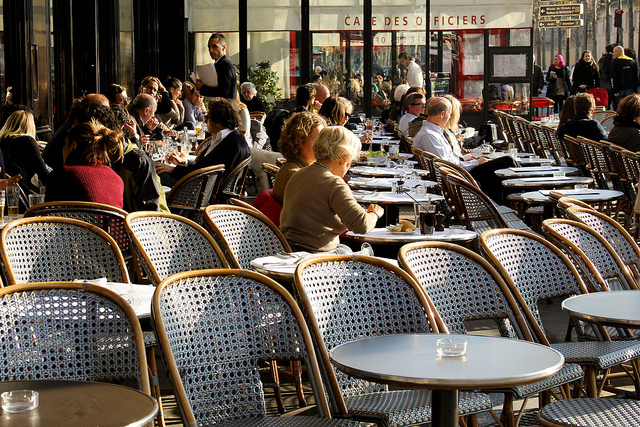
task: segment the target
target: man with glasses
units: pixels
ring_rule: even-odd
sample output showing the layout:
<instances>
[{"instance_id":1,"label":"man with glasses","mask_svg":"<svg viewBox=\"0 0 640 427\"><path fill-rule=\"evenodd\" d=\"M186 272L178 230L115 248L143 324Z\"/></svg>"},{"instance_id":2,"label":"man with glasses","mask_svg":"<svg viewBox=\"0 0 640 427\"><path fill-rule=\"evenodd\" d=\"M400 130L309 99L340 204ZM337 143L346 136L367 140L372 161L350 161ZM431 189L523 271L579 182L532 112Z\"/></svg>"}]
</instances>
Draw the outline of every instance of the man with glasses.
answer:
<instances>
[{"instance_id":1,"label":"man with glasses","mask_svg":"<svg viewBox=\"0 0 640 427\"><path fill-rule=\"evenodd\" d=\"M195 84L196 88L203 96L208 98L213 97L221 97L229 99L235 104L238 95L237 90L236 70L232 62L226 55L227 43L223 34L215 33L210 36L208 47L211 58L215 61L214 66L217 74L218 86L215 87L206 85L201 79L197 79Z\"/></svg>"},{"instance_id":2,"label":"man with glasses","mask_svg":"<svg viewBox=\"0 0 640 427\"><path fill-rule=\"evenodd\" d=\"M428 118L424 120L422 128L413 139L414 146L420 149L436 155L440 158L462 167L469 172L478 183L485 194L498 203L504 203L502 179L495 174L495 170L517 166L511 156L505 156L492 160L483 157L477 158L468 154L461 158L454 153L450 144L444 133L444 129L452 113L452 103L444 97L434 97L429 102L427 109Z\"/></svg>"},{"instance_id":3,"label":"man with glasses","mask_svg":"<svg viewBox=\"0 0 640 427\"><path fill-rule=\"evenodd\" d=\"M118 84L115 83L108 86L105 92L105 95L109 101L110 105L119 104L126 108L130 101L127 94L126 88Z\"/></svg>"},{"instance_id":4,"label":"man with glasses","mask_svg":"<svg viewBox=\"0 0 640 427\"><path fill-rule=\"evenodd\" d=\"M417 92L413 92L407 96L406 102L407 104L407 110L400 120L399 125L399 129L403 134L408 135L409 131L409 124L421 114L425 111L426 101L425 95L421 93Z\"/></svg>"}]
</instances>

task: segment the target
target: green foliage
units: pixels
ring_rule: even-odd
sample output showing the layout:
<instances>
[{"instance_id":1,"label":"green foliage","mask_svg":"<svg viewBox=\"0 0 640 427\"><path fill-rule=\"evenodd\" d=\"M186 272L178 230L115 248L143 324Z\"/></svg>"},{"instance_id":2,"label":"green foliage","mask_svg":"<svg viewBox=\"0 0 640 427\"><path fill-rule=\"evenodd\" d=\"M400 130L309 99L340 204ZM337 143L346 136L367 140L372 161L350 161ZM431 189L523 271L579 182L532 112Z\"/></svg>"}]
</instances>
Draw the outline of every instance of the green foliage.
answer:
<instances>
[{"instance_id":1,"label":"green foliage","mask_svg":"<svg viewBox=\"0 0 640 427\"><path fill-rule=\"evenodd\" d=\"M264 61L256 64L256 68L254 70L253 66L249 66L247 71L248 81L252 82L256 87L257 91L257 96L264 102L268 109L272 109L275 105L275 100L283 97L280 89L277 85L279 78L276 72L271 70L271 65L269 61Z\"/></svg>"}]
</instances>

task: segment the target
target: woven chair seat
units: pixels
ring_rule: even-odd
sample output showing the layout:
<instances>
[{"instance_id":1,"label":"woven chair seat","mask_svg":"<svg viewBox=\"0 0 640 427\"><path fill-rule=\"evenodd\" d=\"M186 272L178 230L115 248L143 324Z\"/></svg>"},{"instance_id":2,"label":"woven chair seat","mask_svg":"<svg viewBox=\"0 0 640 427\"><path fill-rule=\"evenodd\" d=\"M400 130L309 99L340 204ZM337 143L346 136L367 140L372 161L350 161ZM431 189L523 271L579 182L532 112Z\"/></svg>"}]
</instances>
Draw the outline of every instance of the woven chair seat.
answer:
<instances>
[{"instance_id":1,"label":"woven chair seat","mask_svg":"<svg viewBox=\"0 0 640 427\"><path fill-rule=\"evenodd\" d=\"M144 343L145 347L150 347L157 346L157 343L155 333L152 331L143 331L143 333Z\"/></svg>"},{"instance_id":2,"label":"woven chair seat","mask_svg":"<svg viewBox=\"0 0 640 427\"><path fill-rule=\"evenodd\" d=\"M384 419L389 426L401 426L421 424L431 422L431 408L432 394L429 390L397 390L383 393L372 393L356 396L346 397L345 401L350 413ZM493 405L489 396L481 393L460 392L459 397L459 415L464 416L491 410Z\"/></svg>"},{"instance_id":3,"label":"woven chair seat","mask_svg":"<svg viewBox=\"0 0 640 427\"><path fill-rule=\"evenodd\" d=\"M571 363L565 363L561 370L548 379L525 385L514 387L510 389L514 394L515 399L519 399L537 394L544 391L549 390L555 387L575 381L583 377L584 373L580 365Z\"/></svg>"},{"instance_id":4,"label":"woven chair seat","mask_svg":"<svg viewBox=\"0 0 640 427\"><path fill-rule=\"evenodd\" d=\"M270 417L251 419L245 419L220 422L216 423L216 427L303 427L358 427L362 424L356 421L335 419L327 419L305 416L297 416L293 417Z\"/></svg>"},{"instance_id":5,"label":"woven chair seat","mask_svg":"<svg viewBox=\"0 0 640 427\"><path fill-rule=\"evenodd\" d=\"M594 364L600 369L607 369L636 358L640 357L640 343L633 341L585 341L581 342L573 342L552 344L552 348L561 352L565 357L567 363Z\"/></svg>"},{"instance_id":6,"label":"woven chair seat","mask_svg":"<svg viewBox=\"0 0 640 427\"><path fill-rule=\"evenodd\" d=\"M636 427L640 425L640 402L636 400L616 399L581 398L554 402L544 407L539 414L539 420L546 425L555 425L569 427Z\"/></svg>"}]
</instances>

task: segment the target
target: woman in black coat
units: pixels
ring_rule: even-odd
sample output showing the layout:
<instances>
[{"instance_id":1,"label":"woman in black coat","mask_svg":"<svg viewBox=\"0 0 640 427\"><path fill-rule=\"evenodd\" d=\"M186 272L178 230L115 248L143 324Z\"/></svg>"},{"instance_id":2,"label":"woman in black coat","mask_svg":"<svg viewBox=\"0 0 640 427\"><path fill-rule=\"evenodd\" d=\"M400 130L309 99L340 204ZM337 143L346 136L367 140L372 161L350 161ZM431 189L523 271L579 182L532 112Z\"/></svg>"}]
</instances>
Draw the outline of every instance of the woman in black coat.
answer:
<instances>
[{"instance_id":1,"label":"woman in black coat","mask_svg":"<svg viewBox=\"0 0 640 427\"><path fill-rule=\"evenodd\" d=\"M600 87L599 68L589 50L582 51L582 57L576 64L573 73L573 82L571 92L574 94L585 92L589 89Z\"/></svg>"},{"instance_id":2,"label":"woman in black coat","mask_svg":"<svg viewBox=\"0 0 640 427\"><path fill-rule=\"evenodd\" d=\"M546 79L547 83L548 83L547 96L555 102L554 107L554 113L559 113L561 110L565 100L569 95L571 86L570 81L569 70L561 54L555 55L553 64L549 67Z\"/></svg>"}]
</instances>

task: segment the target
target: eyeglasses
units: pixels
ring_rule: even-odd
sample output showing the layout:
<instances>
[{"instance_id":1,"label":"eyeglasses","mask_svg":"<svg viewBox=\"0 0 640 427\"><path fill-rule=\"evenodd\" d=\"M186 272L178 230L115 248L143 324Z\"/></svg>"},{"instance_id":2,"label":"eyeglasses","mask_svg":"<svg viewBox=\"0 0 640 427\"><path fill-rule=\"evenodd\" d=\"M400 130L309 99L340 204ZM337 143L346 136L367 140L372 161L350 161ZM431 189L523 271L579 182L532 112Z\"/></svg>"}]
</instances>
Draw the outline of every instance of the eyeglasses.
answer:
<instances>
[{"instance_id":1,"label":"eyeglasses","mask_svg":"<svg viewBox=\"0 0 640 427\"><path fill-rule=\"evenodd\" d=\"M415 103L410 105L417 106L422 106L422 107L426 106L426 103Z\"/></svg>"}]
</instances>

